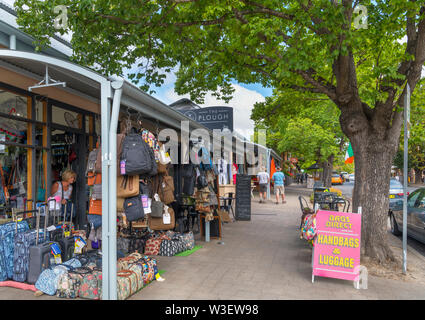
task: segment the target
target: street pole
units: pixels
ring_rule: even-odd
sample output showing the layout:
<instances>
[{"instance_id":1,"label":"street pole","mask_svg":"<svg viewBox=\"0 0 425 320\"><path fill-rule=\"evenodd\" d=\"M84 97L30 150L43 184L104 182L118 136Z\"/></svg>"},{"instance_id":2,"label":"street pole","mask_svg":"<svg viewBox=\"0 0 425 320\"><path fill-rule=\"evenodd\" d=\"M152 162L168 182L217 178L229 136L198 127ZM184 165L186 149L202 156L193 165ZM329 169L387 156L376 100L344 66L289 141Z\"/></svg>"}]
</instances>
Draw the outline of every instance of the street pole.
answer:
<instances>
[{"instance_id":1,"label":"street pole","mask_svg":"<svg viewBox=\"0 0 425 320\"><path fill-rule=\"evenodd\" d=\"M408 83L406 89L407 90L406 95L404 101L404 157L403 188L403 242L403 273L406 274L407 272L407 191L408 177L407 179L408 171L408 142L409 136L410 114L410 87Z\"/></svg>"}]
</instances>

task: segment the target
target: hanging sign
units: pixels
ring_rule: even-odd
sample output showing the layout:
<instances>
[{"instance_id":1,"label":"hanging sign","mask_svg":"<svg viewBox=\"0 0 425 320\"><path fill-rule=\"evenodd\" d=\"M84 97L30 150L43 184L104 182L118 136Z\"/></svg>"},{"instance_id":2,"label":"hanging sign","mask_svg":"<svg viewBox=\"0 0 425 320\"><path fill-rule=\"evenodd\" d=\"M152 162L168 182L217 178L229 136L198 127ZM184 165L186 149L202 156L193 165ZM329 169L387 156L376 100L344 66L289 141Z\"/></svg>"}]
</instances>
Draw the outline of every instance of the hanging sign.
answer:
<instances>
[{"instance_id":1,"label":"hanging sign","mask_svg":"<svg viewBox=\"0 0 425 320\"><path fill-rule=\"evenodd\" d=\"M359 278L360 258L361 222L361 214L329 211L320 211L317 212L316 223L317 233L314 245L313 260L313 282L314 276L318 276L355 281Z\"/></svg>"}]
</instances>

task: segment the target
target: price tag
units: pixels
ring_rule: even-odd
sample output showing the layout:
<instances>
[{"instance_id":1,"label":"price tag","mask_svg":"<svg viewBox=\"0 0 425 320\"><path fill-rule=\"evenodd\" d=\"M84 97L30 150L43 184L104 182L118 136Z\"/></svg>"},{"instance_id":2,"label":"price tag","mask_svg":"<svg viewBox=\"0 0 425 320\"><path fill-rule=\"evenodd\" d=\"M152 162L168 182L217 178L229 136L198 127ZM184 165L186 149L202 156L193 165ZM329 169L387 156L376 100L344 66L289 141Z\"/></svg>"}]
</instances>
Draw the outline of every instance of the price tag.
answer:
<instances>
[{"instance_id":1,"label":"price tag","mask_svg":"<svg viewBox=\"0 0 425 320\"><path fill-rule=\"evenodd\" d=\"M78 236L76 236L75 239L74 253L79 254L81 254L83 249L86 245L86 243L82 237Z\"/></svg>"},{"instance_id":2,"label":"price tag","mask_svg":"<svg viewBox=\"0 0 425 320\"><path fill-rule=\"evenodd\" d=\"M120 169L121 175L125 175L126 171L125 168L125 164L126 164L125 160L121 160L123 161L120 161Z\"/></svg>"},{"instance_id":3,"label":"price tag","mask_svg":"<svg viewBox=\"0 0 425 320\"><path fill-rule=\"evenodd\" d=\"M51 253L53 254L54 258L54 262L58 264L61 263L62 263L61 255L61 251L59 247L56 243L53 243L51 246Z\"/></svg>"},{"instance_id":4,"label":"price tag","mask_svg":"<svg viewBox=\"0 0 425 320\"><path fill-rule=\"evenodd\" d=\"M169 213L167 212L168 213L164 213L163 216L163 224L171 224L171 217Z\"/></svg>"}]
</instances>

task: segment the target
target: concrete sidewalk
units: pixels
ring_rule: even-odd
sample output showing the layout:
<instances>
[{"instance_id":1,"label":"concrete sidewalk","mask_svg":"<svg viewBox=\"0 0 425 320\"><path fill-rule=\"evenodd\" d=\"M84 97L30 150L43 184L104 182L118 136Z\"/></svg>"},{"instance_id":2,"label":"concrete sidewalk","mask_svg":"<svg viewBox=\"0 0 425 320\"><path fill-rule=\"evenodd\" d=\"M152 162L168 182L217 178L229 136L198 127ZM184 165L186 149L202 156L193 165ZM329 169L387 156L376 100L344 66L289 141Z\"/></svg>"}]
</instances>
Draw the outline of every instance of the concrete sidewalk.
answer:
<instances>
[{"instance_id":1,"label":"concrete sidewalk","mask_svg":"<svg viewBox=\"0 0 425 320\"><path fill-rule=\"evenodd\" d=\"M367 290L356 290L351 282L347 281L317 277L314 284L311 281L311 250L305 240L299 239L300 209L297 194L287 189L287 203L277 205L270 201L265 204L259 204L258 199L252 202L252 220L224 224L222 230L224 244L219 244L217 239L208 243L199 240L196 242L204 247L188 257L156 257L159 268L166 271L163 276L166 280L162 282L155 281L135 295L129 300L147 300L151 299L170 300L175 299L218 300L222 299L237 300L316 299L425 299L425 284L399 280L393 280L369 275ZM0 288L0 299L59 299L48 296L34 297L32 292L9 288ZM425 266L424 259L409 250L408 263L416 261L416 265Z\"/></svg>"}]
</instances>

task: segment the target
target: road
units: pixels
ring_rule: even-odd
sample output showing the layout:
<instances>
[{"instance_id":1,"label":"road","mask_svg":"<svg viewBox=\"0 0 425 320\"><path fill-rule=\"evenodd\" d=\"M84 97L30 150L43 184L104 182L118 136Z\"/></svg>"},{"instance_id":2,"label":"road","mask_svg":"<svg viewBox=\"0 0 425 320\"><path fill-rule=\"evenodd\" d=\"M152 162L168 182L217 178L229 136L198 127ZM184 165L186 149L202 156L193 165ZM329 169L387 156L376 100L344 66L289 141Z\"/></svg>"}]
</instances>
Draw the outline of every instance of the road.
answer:
<instances>
[{"instance_id":1,"label":"road","mask_svg":"<svg viewBox=\"0 0 425 320\"><path fill-rule=\"evenodd\" d=\"M352 197L352 193L354 186L354 182L352 181L350 182L346 182L342 185L334 185L334 187L341 190L344 196L345 195L350 197L350 198ZM417 189L417 187L410 187L410 185L407 189L409 193L410 193Z\"/></svg>"},{"instance_id":2,"label":"road","mask_svg":"<svg viewBox=\"0 0 425 320\"><path fill-rule=\"evenodd\" d=\"M408 245L410 246L421 254L421 255L425 256L425 244L422 243L408 236L407 241ZM354 186L354 182L347 182L342 185L337 185L333 187L340 189L342 191L343 195L347 196L352 197L352 193ZM419 187L410 187L410 186L407 188L409 193L410 193L417 189ZM398 236L401 242L402 240L402 236Z\"/></svg>"}]
</instances>

